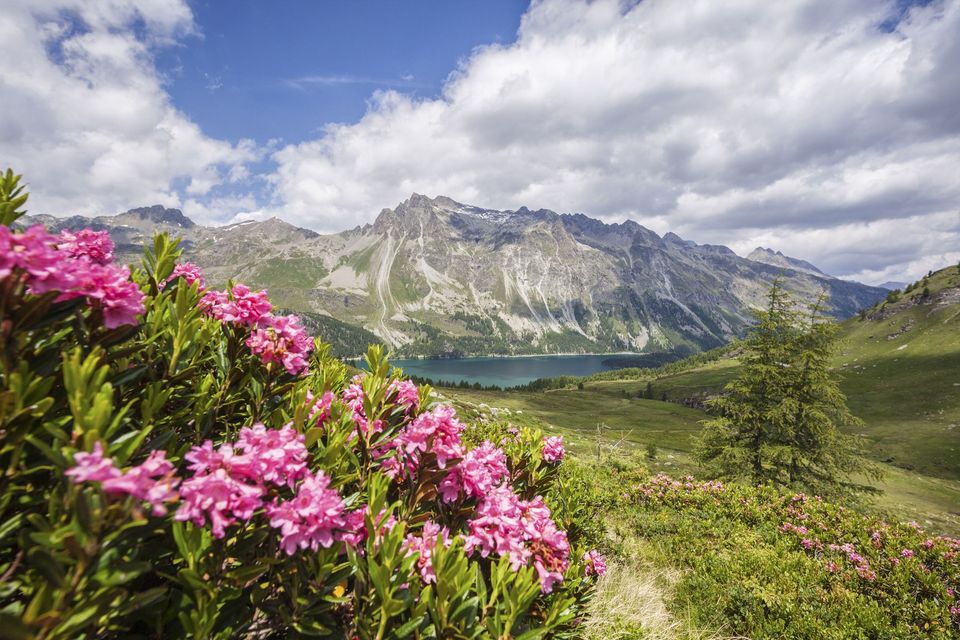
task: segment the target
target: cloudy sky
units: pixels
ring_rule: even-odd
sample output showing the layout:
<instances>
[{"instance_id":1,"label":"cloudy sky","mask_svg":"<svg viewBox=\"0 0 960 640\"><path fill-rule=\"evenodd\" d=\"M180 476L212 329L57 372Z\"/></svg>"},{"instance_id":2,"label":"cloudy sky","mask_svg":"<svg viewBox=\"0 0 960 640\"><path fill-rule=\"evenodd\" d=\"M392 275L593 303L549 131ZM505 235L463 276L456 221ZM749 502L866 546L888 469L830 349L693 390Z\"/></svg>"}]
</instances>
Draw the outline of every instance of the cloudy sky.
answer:
<instances>
[{"instance_id":1,"label":"cloudy sky","mask_svg":"<svg viewBox=\"0 0 960 640\"><path fill-rule=\"evenodd\" d=\"M616 221L631 218L661 233L671 230L697 242L724 243L743 254L762 244L811 261L830 273L869 282L908 280L960 259L960 0L914 2L871 0L745 0L543 1L283 3L162 0L7 0L0 7L0 160L27 176L33 213L102 214L156 202L179 207L198 222L221 223L240 217L273 215L323 232L362 224L417 191L493 208L543 207Z\"/></svg>"}]
</instances>

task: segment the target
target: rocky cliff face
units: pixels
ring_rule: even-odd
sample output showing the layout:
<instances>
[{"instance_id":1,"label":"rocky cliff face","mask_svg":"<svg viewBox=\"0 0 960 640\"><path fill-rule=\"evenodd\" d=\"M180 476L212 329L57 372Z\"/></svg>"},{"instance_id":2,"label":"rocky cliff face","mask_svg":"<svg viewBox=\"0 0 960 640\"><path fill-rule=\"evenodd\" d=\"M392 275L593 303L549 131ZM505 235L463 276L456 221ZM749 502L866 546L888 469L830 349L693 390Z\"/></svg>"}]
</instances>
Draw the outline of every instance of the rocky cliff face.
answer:
<instances>
[{"instance_id":1,"label":"rocky cliff face","mask_svg":"<svg viewBox=\"0 0 960 640\"><path fill-rule=\"evenodd\" d=\"M187 256L204 267L213 282L234 278L270 289L272 297L285 307L321 313L372 331L403 354L588 352L693 349L714 347L743 332L750 320L750 308L760 304L770 282L779 274L800 298L810 298L824 287L830 292L834 315L846 317L882 298L884 290L828 277L812 267L740 258L728 248L687 242L672 233L662 237L634 222L606 224L583 215L562 215L546 210L495 211L416 194L393 209L384 209L373 224L332 235L319 235L275 219L214 228L196 226L177 210L137 209L118 216L95 218L92 225L109 229L122 249L131 249L159 229L184 237ZM90 219L42 219L55 228L83 226Z\"/></svg>"}]
</instances>

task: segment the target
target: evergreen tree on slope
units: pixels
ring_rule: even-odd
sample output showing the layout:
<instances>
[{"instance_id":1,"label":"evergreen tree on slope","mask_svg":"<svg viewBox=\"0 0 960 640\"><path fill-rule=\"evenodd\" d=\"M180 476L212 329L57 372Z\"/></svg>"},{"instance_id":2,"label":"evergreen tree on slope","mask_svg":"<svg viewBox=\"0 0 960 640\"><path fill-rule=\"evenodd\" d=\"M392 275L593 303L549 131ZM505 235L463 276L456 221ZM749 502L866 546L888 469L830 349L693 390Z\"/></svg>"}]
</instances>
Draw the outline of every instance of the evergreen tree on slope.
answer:
<instances>
[{"instance_id":1,"label":"evergreen tree on slope","mask_svg":"<svg viewBox=\"0 0 960 640\"><path fill-rule=\"evenodd\" d=\"M856 482L854 478L879 478L879 467L865 459L862 438L841 433L839 427L854 427L861 422L850 412L830 364L837 342L837 326L824 315L826 298L823 294L805 313L797 307L778 278L768 292L766 308L756 312L757 322L746 339L738 376L726 386L724 394L708 403L714 418L705 422L705 429L697 444L696 456L702 465L720 477L782 486L827 496L849 495L875 491L872 487Z\"/></svg>"}]
</instances>

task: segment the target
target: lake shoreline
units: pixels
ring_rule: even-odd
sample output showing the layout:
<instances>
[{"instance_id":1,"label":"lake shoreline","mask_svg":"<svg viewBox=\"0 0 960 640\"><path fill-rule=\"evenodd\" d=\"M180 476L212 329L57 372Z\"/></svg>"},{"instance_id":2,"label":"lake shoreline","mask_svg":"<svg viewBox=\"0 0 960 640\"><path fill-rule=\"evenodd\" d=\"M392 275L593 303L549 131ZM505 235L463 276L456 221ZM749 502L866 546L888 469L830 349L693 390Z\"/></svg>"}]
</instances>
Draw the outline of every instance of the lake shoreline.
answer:
<instances>
[{"instance_id":1,"label":"lake shoreline","mask_svg":"<svg viewBox=\"0 0 960 640\"><path fill-rule=\"evenodd\" d=\"M525 385L535 380L563 376L584 377L605 371L636 367L654 368L663 364L665 360L673 360L681 355L662 352L649 353L621 352L594 354L529 354L510 356L479 356L459 358L397 358L390 363L406 375L424 381L439 383L480 385L487 387L511 388ZM357 366L364 367L362 360Z\"/></svg>"}]
</instances>

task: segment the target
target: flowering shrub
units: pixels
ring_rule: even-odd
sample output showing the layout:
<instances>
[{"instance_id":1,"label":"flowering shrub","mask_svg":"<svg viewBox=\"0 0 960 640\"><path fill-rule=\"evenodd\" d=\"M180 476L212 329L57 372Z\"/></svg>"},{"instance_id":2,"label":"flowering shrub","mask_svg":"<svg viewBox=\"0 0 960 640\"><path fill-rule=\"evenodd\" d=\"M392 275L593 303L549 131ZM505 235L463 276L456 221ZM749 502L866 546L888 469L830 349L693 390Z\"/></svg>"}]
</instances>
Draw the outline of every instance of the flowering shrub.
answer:
<instances>
[{"instance_id":1,"label":"flowering shrub","mask_svg":"<svg viewBox=\"0 0 960 640\"><path fill-rule=\"evenodd\" d=\"M542 443L540 432L518 431L516 445L473 441L452 407L438 403L431 390L397 377L376 347L368 353L368 372L349 379L344 365L328 356L328 346L310 339L295 317L276 314L267 295L235 283L223 290L208 289L198 268L178 261L176 243L158 235L139 269L114 265L109 237L86 231L54 237L39 227L15 230L18 188L10 173L0 185L0 463L5 471L0 480L0 614L5 632L21 638L317 636L358 637L537 637L571 633L604 563L576 525L571 497L560 482L562 445Z\"/></svg>"},{"instance_id":2,"label":"flowering shrub","mask_svg":"<svg viewBox=\"0 0 960 640\"><path fill-rule=\"evenodd\" d=\"M679 480L660 474L630 490L628 497L634 506L633 527L638 534L654 539L669 559L692 569L679 586L680 604L702 612L702 624L725 625L733 632L755 638L811 637L826 638L874 637L881 638L953 638L960 634L960 602L957 591L960 584L960 539L926 534L917 524L893 524L805 494L782 493L770 488L725 485L716 481L697 481L689 477Z\"/></svg>"}]
</instances>

